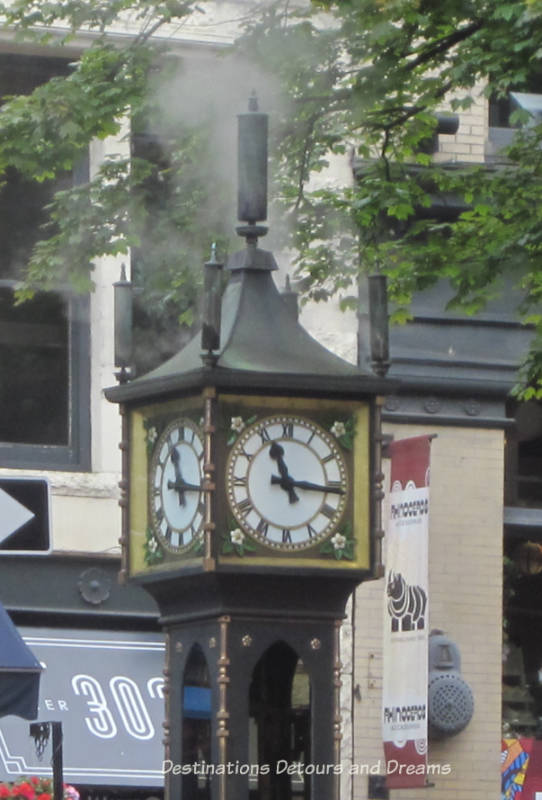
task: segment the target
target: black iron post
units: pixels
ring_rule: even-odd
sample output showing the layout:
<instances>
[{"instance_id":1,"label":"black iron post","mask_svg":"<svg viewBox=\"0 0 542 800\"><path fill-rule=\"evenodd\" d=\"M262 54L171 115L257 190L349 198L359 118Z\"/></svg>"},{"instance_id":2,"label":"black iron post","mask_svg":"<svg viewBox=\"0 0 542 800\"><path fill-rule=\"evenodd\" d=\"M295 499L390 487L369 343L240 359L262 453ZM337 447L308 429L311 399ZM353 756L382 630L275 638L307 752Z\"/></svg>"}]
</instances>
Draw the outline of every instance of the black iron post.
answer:
<instances>
[{"instance_id":1,"label":"black iron post","mask_svg":"<svg viewBox=\"0 0 542 800\"><path fill-rule=\"evenodd\" d=\"M62 723L58 721L50 722L52 730L52 757L53 779L53 788L54 800L63 800L63 746Z\"/></svg>"}]
</instances>

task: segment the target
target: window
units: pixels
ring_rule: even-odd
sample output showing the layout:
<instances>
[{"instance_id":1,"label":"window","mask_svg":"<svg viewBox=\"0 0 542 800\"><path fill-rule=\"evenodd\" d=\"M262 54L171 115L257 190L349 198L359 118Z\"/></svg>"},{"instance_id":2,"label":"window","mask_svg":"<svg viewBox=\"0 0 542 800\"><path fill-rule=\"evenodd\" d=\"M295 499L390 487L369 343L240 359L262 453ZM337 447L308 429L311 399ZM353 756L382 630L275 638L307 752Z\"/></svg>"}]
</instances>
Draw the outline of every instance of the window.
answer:
<instances>
[{"instance_id":1,"label":"window","mask_svg":"<svg viewBox=\"0 0 542 800\"><path fill-rule=\"evenodd\" d=\"M57 188L85 178L88 171L85 165L75 176L70 174L55 182L38 184L24 179L14 170L7 170L0 194L0 466L28 468L89 469L90 437L89 408L90 379L89 374L89 299L73 296L69 290L37 293L31 301L17 305L14 301L14 292L34 243L40 234L40 225L46 220L44 208ZM0 54L0 93L30 92L35 86L68 69L67 61Z\"/></svg>"}]
</instances>

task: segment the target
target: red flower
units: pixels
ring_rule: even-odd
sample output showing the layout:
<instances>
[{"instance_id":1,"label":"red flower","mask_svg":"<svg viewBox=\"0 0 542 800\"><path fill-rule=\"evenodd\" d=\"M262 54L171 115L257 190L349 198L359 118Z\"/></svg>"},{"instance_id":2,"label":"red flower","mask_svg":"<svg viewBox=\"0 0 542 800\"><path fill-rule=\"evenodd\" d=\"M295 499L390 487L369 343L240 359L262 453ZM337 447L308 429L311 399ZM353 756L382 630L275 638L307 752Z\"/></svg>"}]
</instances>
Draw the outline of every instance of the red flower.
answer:
<instances>
[{"instance_id":1,"label":"red flower","mask_svg":"<svg viewBox=\"0 0 542 800\"><path fill-rule=\"evenodd\" d=\"M35 800L36 795L34 787L29 782L25 782L18 785L16 789L17 795L21 796L27 800Z\"/></svg>"},{"instance_id":2,"label":"red flower","mask_svg":"<svg viewBox=\"0 0 542 800\"><path fill-rule=\"evenodd\" d=\"M0 798L7 798L11 797L11 791L9 787L4 784L0 784Z\"/></svg>"},{"instance_id":3,"label":"red flower","mask_svg":"<svg viewBox=\"0 0 542 800\"><path fill-rule=\"evenodd\" d=\"M44 792L39 795L39 800L52 800L52 795L46 792Z\"/></svg>"}]
</instances>

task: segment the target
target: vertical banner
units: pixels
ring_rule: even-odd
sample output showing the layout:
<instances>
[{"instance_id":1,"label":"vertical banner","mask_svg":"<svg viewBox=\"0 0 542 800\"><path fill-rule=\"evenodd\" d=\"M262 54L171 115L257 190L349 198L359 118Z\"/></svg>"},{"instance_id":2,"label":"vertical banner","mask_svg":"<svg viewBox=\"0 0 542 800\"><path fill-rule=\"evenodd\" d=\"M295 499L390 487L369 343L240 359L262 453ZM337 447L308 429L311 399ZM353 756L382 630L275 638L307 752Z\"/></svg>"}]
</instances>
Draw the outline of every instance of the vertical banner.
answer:
<instances>
[{"instance_id":1,"label":"vertical banner","mask_svg":"<svg viewBox=\"0 0 542 800\"><path fill-rule=\"evenodd\" d=\"M390 504L387 534L383 644L383 698L382 721L383 741L386 766L386 783L388 788L409 788L422 786L426 783L427 765L428 607L428 544L430 436L421 436L394 442L390 445L391 461Z\"/></svg>"}]
</instances>

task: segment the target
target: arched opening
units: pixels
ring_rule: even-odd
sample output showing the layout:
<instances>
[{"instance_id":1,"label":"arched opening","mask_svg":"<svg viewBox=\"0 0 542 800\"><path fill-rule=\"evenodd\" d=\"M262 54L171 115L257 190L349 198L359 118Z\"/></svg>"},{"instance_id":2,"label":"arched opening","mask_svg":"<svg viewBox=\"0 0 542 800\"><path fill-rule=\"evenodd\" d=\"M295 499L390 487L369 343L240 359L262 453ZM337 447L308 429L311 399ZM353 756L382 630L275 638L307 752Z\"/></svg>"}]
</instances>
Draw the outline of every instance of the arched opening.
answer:
<instances>
[{"instance_id":1,"label":"arched opening","mask_svg":"<svg viewBox=\"0 0 542 800\"><path fill-rule=\"evenodd\" d=\"M310 680L303 664L294 650L284 642L277 642L268 649L259 660L253 672L250 690L250 704L249 735L251 755L251 763L259 765L258 775L251 779L251 797L266 800L299 800L309 797L309 785L302 769L293 765L310 763Z\"/></svg>"},{"instance_id":2,"label":"arched opening","mask_svg":"<svg viewBox=\"0 0 542 800\"><path fill-rule=\"evenodd\" d=\"M207 662L200 646L196 644L191 651L185 667L183 681L183 710L182 731L183 765L195 764L200 765L211 762L211 710L209 674ZM210 786L208 778L199 765L198 768L189 771L182 776L183 800L208 800L210 796Z\"/></svg>"}]
</instances>

